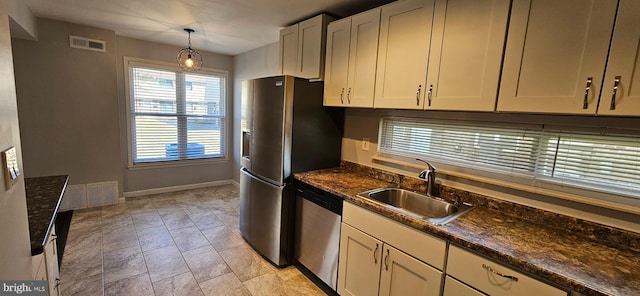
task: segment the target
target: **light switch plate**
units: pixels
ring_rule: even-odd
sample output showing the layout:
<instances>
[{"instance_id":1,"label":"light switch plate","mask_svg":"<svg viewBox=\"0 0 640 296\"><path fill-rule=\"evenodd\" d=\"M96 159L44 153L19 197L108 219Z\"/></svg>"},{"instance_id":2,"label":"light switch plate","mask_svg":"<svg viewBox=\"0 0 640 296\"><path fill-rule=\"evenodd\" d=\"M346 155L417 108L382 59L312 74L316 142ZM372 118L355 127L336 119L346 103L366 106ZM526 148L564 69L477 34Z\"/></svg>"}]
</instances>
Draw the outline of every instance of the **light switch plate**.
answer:
<instances>
[{"instance_id":1,"label":"light switch plate","mask_svg":"<svg viewBox=\"0 0 640 296\"><path fill-rule=\"evenodd\" d=\"M2 158L3 171L5 178L5 190L9 190L16 182L17 184L17 179L20 175L20 170L18 166L17 153L15 147L11 147L1 152Z\"/></svg>"},{"instance_id":2,"label":"light switch plate","mask_svg":"<svg viewBox=\"0 0 640 296\"><path fill-rule=\"evenodd\" d=\"M369 150L369 146L370 142L369 138L363 138L362 143L362 150L367 151Z\"/></svg>"}]
</instances>

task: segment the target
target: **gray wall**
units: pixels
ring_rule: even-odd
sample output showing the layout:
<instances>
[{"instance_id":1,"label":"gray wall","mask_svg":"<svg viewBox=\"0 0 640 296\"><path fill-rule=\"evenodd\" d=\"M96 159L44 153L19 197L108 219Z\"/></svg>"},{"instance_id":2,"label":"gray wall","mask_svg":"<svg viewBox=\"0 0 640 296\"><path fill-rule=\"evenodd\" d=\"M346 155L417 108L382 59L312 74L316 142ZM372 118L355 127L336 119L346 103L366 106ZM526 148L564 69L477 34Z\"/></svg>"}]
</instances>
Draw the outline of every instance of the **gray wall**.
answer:
<instances>
[{"instance_id":1,"label":"gray wall","mask_svg":"<svg viewBox=\"0 0 640 296\"><path fill-rule=\"evenodd\" d=\"M120 195L126 192L227 180L233 178L233 121L231 117L233 106L231 98L233 94L233 57L201 51L206 67L229 71L229 80L227 84L228 110L227 159L211 163L183 166L131 170L128 166L128 147L126 113L126 101L123 60L124 56L169 62L174 62L179 47L149 42L118 36L112 31L47 19L37 18L39 41L14 39L16 82L26 176L37 176L63 174L70 174L70 184L82 184L109 181L118 181ZM73 35L106 41L107 53L69 48L69 35Z\"/></svg>"},{"instance_id":2,"label":"gray wall","mask_svg":"<svg viewBox=\"0 0 640 296\"><path fill-rule=\"evenodd\" d=\"M235 150L232 139L233 119L228 117L227 135L226 139L227 147L227 160L211 163L174 167L132 170L128 168L128 152L126 112L126 100L123 58L128 57L143 58L157 61L174 62L180 48L173 46L144 41L118 36L116 40L117 46L117 61L116 65L118 102L120 106L120 119L121 127L120 140L121 164L124 177L124 191L128 192L159 188L227 180L231 179L233 175L232 170L234 164L232 155ZM231 100L233 93L233 57L226 55L217 54L200 51L203 57L204 67L228 71L229 75L227 83L227 113L230 117L234 108Z\"/></svg>"},{"instance_id":3,"label":"gray wall","mask_svg":"<svg viewBox=\"0 0 640 296\"><path fill-rule=\"evenodd\" d=\"M118 181L122 191L122 177L120 163L120 140L115 70L116 66L115 32L101 29L46 19L37 19L39 41L13 39L13 46L20 125L22 138L25 173L27 177L66 174L70 175L70 184L82 184L109 181ZM69 48L69 34L106 41L106 53Z\"/></svg>"},{"instance_id":4,"label":"gray wall","mask_svg":"<svg viewBox=\"0 0 640 296\"><path fill-rule=\"evenodd\" d=\"M0 174L0 215L0 236L3 240L0 244L0 280L22 280L31 278L31 256L24 182L23 175L11 189L5 188L4 181L4 170ZM10 38L7 0L0 0L0 150L4 150L12 146L16 147L20 169L22 167L22 151L21 147L16 96Z\"/></svg>"},{"instance_id":5,"label":"gray wall","mask_svg":"<svg viewBox=\"0 0 640 296\"><path fill-rule=\"evenodd\" d=\"M271 44L243 53L234 57L234 94L233 98L234 104L234 112L233 116L234 126L233 141L234 145L233 156L234 163L233 172L233 179L239 181L240 138L241 127L240 123L241 117L240 111L241 93L241 85L243 80L255 78L272 76L280 74L279 59L279 41Z\"/></svg>"}]
</instances>

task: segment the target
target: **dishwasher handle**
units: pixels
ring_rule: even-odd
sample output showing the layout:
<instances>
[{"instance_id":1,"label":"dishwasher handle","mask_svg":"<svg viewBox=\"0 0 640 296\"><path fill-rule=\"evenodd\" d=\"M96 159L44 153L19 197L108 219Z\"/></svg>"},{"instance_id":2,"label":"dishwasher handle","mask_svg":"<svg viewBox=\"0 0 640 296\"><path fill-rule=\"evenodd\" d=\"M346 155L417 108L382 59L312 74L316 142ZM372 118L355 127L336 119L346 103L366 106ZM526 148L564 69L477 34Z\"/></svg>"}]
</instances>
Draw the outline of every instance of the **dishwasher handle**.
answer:
<instances>
[{"instance_id":1,"label":"dishwasher handle","mask_svg":"<svg viewBox=\"0 0 640 296\"><path fill-rule=\"evenodd\" d=\"M312 187L299 184L296 187L296 195L308 200L321 207L341 216L342 215L343 201L342 199L327 192L324 192L319 189L313 188Z\"/></svg>"}]
</instances>

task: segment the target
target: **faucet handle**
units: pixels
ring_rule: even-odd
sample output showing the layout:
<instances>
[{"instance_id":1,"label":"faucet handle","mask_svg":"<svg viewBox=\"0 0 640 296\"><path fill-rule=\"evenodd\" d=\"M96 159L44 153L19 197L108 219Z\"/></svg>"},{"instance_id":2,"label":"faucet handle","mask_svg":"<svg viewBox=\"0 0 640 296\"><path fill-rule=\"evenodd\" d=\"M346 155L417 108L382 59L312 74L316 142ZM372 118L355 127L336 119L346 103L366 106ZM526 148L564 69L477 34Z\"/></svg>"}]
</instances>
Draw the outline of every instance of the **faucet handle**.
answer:
<instances>
[{"instance_id":1,"label":"faucet handle","mask_svg":"<svg viewBox=\"0 0 640 296\"><path fill-rule=\"evenodd\" d=\"M418 158L415 159L424 163L428 166L428 168L427 170L432 172L433 173L437 172L436 171L436 167L434 166L430 163L422 159ZM419 174L422 175L424 171Z\"/></svg>"}]
</instances>

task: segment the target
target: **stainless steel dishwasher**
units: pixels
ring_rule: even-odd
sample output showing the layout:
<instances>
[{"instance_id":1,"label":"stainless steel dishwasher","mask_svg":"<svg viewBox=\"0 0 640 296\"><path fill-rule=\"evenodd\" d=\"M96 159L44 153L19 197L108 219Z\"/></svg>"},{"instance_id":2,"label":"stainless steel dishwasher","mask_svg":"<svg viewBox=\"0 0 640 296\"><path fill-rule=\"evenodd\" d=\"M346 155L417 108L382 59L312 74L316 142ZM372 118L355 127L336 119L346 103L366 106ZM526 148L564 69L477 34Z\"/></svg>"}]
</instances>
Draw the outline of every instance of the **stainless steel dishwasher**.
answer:
<instances>
[{"instance_id":1,"label":"stainless steel dishwasher","mask_svg":"<svg viewBox=\"0 0 640 296\"><path fill-rule=\"evenodd\" d=\"M336 292L337 286L338 261L339 253L340 229L343 204L344 199L297 181L296 188L296 210L295 259L306 268Z\"/></svg>"}]
</instances>

